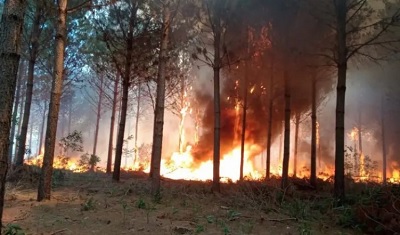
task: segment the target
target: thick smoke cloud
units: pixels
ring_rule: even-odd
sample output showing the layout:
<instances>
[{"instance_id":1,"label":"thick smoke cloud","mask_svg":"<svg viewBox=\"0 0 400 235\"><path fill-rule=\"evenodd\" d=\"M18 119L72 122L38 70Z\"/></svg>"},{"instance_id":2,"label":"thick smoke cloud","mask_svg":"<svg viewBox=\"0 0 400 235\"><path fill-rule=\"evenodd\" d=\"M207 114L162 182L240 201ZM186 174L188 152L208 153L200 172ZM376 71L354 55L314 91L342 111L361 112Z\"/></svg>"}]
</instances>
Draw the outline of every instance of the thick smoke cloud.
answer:
<instances>
[{"instance_id":1,"label":"thick smoke cloud","mask_svg":"<svg viewBox=\"0 0 400 235\"><path fill-rule=\"evenodd\" d=\"M274 75L269 68L261 67L257 67L253 66L249 75L249 91L254 88L253 93L249 93L246 128L246 142L260 146L262 150L265 150L267 137L269 110L269 82L272 75L274 76L273 91L273 95L272 142L281 134L284 117L284 103L283 70L274 69ZM224 72L223 87L221 91L221 156L236 147L240 145L241 121L243 109L241 105L238 113L236 112L234 98L238 98L241 102L243 99L243 81L244 71L241 65L233 71ZM202 134L198 145L194 146L193 151L194 157L200 161L211 159L213 154L214 128L214 102L211 85L206 92L204 88L196 90L196 100L204 110L202 120ZM292 119L297 112L305 118L310 117L309 113L311 105L311 75L304 71L296 70L289 70L291 89L291 103L292 109L291 111ZM326 81L319 82L317 87L320 101L329 94L333 87L331 81L321 77ZM326 154L329 147L323 146L320 148L328 160L332 154ZM261 153L259 152L254 152L252 158ZM212 74L202 75L211 78ZM237 80L239 84L235 90Z\"/></svg>"}]
</instances>

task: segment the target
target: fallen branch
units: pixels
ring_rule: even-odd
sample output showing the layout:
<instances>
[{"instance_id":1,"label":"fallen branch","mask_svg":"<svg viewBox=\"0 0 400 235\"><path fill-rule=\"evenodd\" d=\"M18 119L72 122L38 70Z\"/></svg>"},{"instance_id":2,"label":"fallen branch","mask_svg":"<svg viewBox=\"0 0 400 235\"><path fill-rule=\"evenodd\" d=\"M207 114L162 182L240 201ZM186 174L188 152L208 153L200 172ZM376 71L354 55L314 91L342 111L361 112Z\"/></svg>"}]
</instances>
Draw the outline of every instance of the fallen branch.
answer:
<instances>
[{"instance_id":1,"label":"fallen branch","mask_svg":"<svg viewBox=\"0 0 400 235\"><path fill-rule=\"evenodd\" d=\"M397 232L393 230L387 226L371 217L361 208L362 211L366 217L367 218L383 227L386 230L393 232L394 235Z\"/></svg>"},{"instance_id":2,"label":"fallen branch","mask_svg":"<svg viewBox=\"0 0 400 235\"><path fill-rule=\"evenodd\" d=\"M63 228L65 229L58 230L54 232L50 233L50 235L54 235L60 233L61 233L68 230L67 228Z\"/></svg>"},{"instance_id":3,"label":"fallen branch","mask_svg":"<svg viewBox=\"0 0 400 235\"><path fill-rule=\"evenodd\" d=\"M293 220L297 221L297 218L291 217L290 218L276 219L266 219L267 221L276 222L282 222L286 221Z\"/></svg>"},{"instance_id":4,"label":"fallen branch","mask_svg":"<svg viewBox=\"0 0 400 235\"><path fill-rule=\"evenodd\" d=\"M13 222L24 220L28 218L29 216L31 214L27 212L18 218L13 219L12 223Z\"/></svg>"}]
</instances>

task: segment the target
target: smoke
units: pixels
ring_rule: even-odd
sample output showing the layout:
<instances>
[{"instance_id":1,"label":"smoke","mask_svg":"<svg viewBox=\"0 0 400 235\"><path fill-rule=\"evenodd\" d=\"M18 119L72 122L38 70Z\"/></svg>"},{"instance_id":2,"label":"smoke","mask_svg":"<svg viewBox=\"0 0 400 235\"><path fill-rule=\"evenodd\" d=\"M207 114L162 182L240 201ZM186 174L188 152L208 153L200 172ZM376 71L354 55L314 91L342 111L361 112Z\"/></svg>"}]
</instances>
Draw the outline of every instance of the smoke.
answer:
<instances>
[{"instance_id":1,"label":"smoke","mask_svg":"<svg viewBox=\"0 0 400 235\"><path fill-rule=\"evenodd\" d=\"M384 131L384 138L387 156L387 161L388 171L392 171L391 166L399 165L400 161L400 154L399 156L400 147L398 143L400 139L400 123L397 121L400 114L400 101L398 97L400 90L400 81L398 78L399 67L397 62L390 62L380 66L376 66L357 71L349 71L351 79L349 82L346 110L347 125L346 128L348 132L354 127L361 127L363 138L363 153L368 156L373 160L378 162L381 167L382 162L383 142L382 133L382 127Z\"/></svg>"},{"instance_id":2,"label":"smoke","mask_svg":"<svg viewBox=\"0 0 400 235\"><path fill-rule=\"evenodd\" d=\"M252 66L248 74L249 83L248 90L248 102L246 126L246 143L260 145L262 150L253 152L251 157L253 158L261 153L261 151L266 149L269 115L269 88L272 75L274 78L273 87L271 96L273 100L272 115L272 143L282 132L282 127L284 119L284 96L283 71L278 69L271 70L270 68ZM222 88L220 93L221 97L221 126L220 133L221 155L230 151L234 148L240 146L240 139L243 108L243 90L244 66L238 66L234 69L231 68L223 70ZM214 101L212 93L212 73L204 73L201 69L199 78L208 79L208 86L202 85L200 89L196 89L196 102L204 109L201 123L202 133L199 143L193 149L193 154L197 160L202 161L211 159L213 154L214 138ZM312 118L309 114L311 105L311 75L304 71L296 70L294 65L288 72L290 79L291 101L291 113L292 119L297 113L301 115L304 120ZM325 81L319 82L317 87L319 96L318 100L323 100L333 88L331 79L327 82ZM321 148L321 155L326 156L325 160L331 162L331 153L327 153L330 147L324 144ZM238 111L234 108L239 100ZM291 134L294 135L294 127Z\"/></svg>"}]
</instances>

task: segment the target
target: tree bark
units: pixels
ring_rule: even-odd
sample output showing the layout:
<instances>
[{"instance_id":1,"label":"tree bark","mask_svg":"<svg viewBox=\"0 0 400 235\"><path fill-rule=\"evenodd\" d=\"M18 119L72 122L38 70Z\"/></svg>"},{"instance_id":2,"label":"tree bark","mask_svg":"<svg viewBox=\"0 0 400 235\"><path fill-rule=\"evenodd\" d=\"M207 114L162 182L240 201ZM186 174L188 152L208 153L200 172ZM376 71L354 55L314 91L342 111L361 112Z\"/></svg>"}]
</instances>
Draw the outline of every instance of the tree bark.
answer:
<instances>
[{"instance_id":1,"label":"tree bark","mask_svg":"<svg viewBox=\"0 0 400 235\"><path fill-rule=\"evenodd\" d=\"M316 83L316 79L315 74L312 79L312 112L311 116L312 126L311 147L311 170L310 179L310 183L315 189L317 182L316 166L317 144L317 113L316 100L317 96Z\"/></svg>"},{"instance_id":2,"label":"tree bark","mask_svg":"<svg viewBox=\"0 0 400 235\"><path fill-rule=\"evenodd\" d=\"M33 130L33 124L31 119L31 123L29 133L29 146L28 144L29 148L29 154L31 154L27 157L31 156L32 152L32 146Z\"/></svg>"},{"instance_id":3,"label":"tree bark","mask_svg":"<svg viewBox=\"0 0 400 235\"><path fill-rule=\"evenodd\" d=\"M67 131L67 135L71 134L71 130L72 116L73 97L73 95L71 94L68 101L68 116ZM65 156L69 157L70 153L71 153L71 149L68 149L67 147L66 151Z\"/></svg>"},{"instance_id":4,"label":"tree bark","mask_svg":"<svg viewBox=\"0 0 400 235\"><path fill-rule=\"evenodd\" d=\"M362 125L361 110L359 107L358 128L358 142L359 140L358 147L359 147L358 150L359 151L358 156L358 162L360 163L359 167L359 171L358 172L359 176L364 176L365 170L364 165L365 167L365 163L366 162L362 161L363 155L362 138Z\"/></svg>"},{"instance_id":5,"label":"tree bark","mask_svg":"<svg viewBox=\"0 0 400 235\"><path fill-rule=\"evenodd\" d=\"M295 135L294 150L293 173L293 177L297 178L297 170L298 146L299 127L300 125L300 114L296 113L295 118Z\"/></svg>"},{"instance_id":6,"label":"tree bark","mask_svg":"<svg viewBox=\"0 0 400 235\"><path fill-rule=\"evenodd\" d=\"M184 151L183 146L184 136L184 129L185 115L187 114L182 111L185 109L186 102L185 101L185 77L183 76L181 77L180 86L180 106L181 110L179 110L179 119L180 117L179 126L178 148L180 153L183 153Z\"/></svg>"},{"instance_id":7,"label":"tree bark","mask_svg":"<svg viewBox=\"0 0 400 235\"><path fill-rule=\"evenodd\" d=\"M3 12L0 23L0 79L1 83L0 88L0 228L2 228L2 217L3 213L6 177L8 169L9 147L10 141L9 137L11 128L12 111L17 78L18 69L20 57L20 47L23 23L26 6L26 1L20 0L6 0L4 4Z\"/></svg>"},{"instance_id":8,"label":"tree bark","mask_svg":"<svg viewBox=\"0 0 400 235\"><path fill-rule=\"evenodd\" d=\"M215 13L213 23L212 21L214 27L213 31L214 37L214 57L213 68L214 76L213 74L214 86L214 135L213 158L213 177L212 192L220 192L220 124L221 109L220 92L220 80L221 58L221 40L222 32L220 10L216 0L214 2Z\"/></svg>"},{"instance_id":9,"label":"tree bark","mask_svg":"<svg viewBox=\"0 0 400 235\"><path fill-rule=\"evenodd\" d=\"M106 173L110 174L111 173L112 161L113 143L114 135L114 131L115 119L116 109L118 97L118 91L119 77L119 73L117 73L114 83L113 99L112 108L111 118L110 129L109 140L108 151L107 164L106 169Z\"/></svg>"},{"instance_id":10,"label":"tree bark","mask_svg":"<svg viewBox=\"0 0 400 235\"><path fill-rule=\"evenodd\" d=\"M30 114L32 101L33 91L34 73L39 47L40 25L42 17L42 13L41 4L37 3L35 11L35 15L33 21L30 43L30 56L29 61L28 74L26 88L26 92L23 118L20 136L19 140L18 151L15 163L17 167L23 166L24 158L26 150L26 142L29 122L30 118Z\"/></svg>"},{"instance_id":11,"label":"tree bark","mask_svg":"<svg viewBox=\"0 0 400 235\"><path fill-rule=\"evenodd\" d=\"M171 26L171 22L170 1L166 1L163 6L163 22L161 40L161 45L159 55L159 61L157 81L157 92L155 109L154 124L153 136L152 157L152 175L152 189L154 194L159 193L160 189L160 171L161 163L163 131L164 119L165 88L165 73L166 65L168 58L167 58L170 28Z\"/></svg>"},{"instance_id":12,"label":"tree bark","mask_svg":"<svg viewBox=\"0 0 400 235\"><path fill-rule=\"evenodd\" d=\"M241 147L240 170L240 178L239 178L242 182L244 175L243 171L244 169L244 155L245 149L246 129L247 110L248 106L248 85L249 65L249 60L251 56L250 53L251 33L250 29L248 27L247 32L247 54L248 58L245 62L245 73L244 77L243 98L243 111L242 116Z\"/></svg>"},{"instance_id":13,"label":"tree bark","mask_svg":"<svg viewBox=\"0 0 400 235\"><path fill-rule=\"evenodd\" d=\"M40 137L39 144L38 155L41 155L42 153L43 138L45 126L46 116L46 111L47 103L48 102L44 101L43 112L42 122L40 130Z\"/></svg>"},{"instance_id":14,"label":"tree bark","mask_svg":"<svg viewBox=\"0 0 400 235\"><path fill-rule=\"evenodd\" d=\"M345 122L345 101L346 83L347 61L346 27L347 9L345 0L336 0L337 28L337 43L338 47L337 56L337 67L338 71L337 76L338 76L337 89L336 111L335 152L335 169L334 192L334 196L338 201L339 204L342 203L345 197L344 170L344 156L345 144L344 146L345 138L344 126Z\"/></svg>"},{"instance_id":15,"label":"tree bark","mask_svg":"<svg viewBox=\"0 0 400 235\"><path fill-rule=\"evenodd\" d=\"M271 154L272 134L272 130L273 110L273 93L274 73L274 67L273 60L271 60L271 70L270 75L269 94L269 108L268 106L269 112L268 124L267 143L267 148L266 167L266 179L269 179L270 177Z\"/></svg>"},{"instance_id":16,"label":"tree bark","mask_svg":"<svg viewBox=\"0 0 400 235\"><path fill-rule=\"evenodd\" d=\"M99 97L97 110L96 117L96 123L94 139L93 151L93 155L96 155L97 145L98 137L99 127L101 116L101 109L103 93L103 74L100 74L100 80Z\"/></svg>"},{"instance_id":17,"label":"tree bark","mask_svg":"<svg viewBox=\"0 0 400 235\"><path fill-rule=\"evenodd\" d=\"M385 125L385 119L384 100L382 97L381 110L381 132L382 150L382 160L383 162L382 167L383 165L382 174L383 184L386 185L387 183L387 157L386 150Z\"/></svg>"},{"instance_id":18,"label":"tree bark","mask_svg":"<svg viewBox=\"0 0 400 235\"><path fill-rule=\"evenodd\" d=\"M281 188L285 190L288 186L288 172L289 168L290 152L290 128L291 110L290 103L291 99L290 86L289 75L287 70L285 70L284 73L284 88L285 106L284 137L284 151L283 156L282 173L282 177Z\"/></svg>"},{"instance_id":19,"label":"tree bark","mask_svg":"<svg viewBox=\"0 0 400 235\"><path fill-rule=\"evenodd\" d=\"M25 96L26 94L22 88L21 93L22 91L22 97L20 97L20 105L18 113L19 113L17 123L17 127L15 141L14 152L15 154L14 159L14 163L15 163L17 152L18 154L19 144L20 132L22 124L22 119L24 111ZM24 80L23 82L25 82Z\"/></svg>"},{"instance_id":20,"label":"tree bark","mask_svg":"<svg viewBox=\"0 0 400 235\"><path fill-rule=\"evenodd\" d=\"M64 76L64 57L67 38L67 27L66 23L67 17L67 0L59 0L57 3L57 10L58 12L57 17L55 41L55 59L54 64L52 88L48 113L46 134L45 141L45 150L43 159L43 163L39 180L38 195L37 200L41 201L45 199L50 200L51 192L51 187L53 168L54 155L56 140L56 135L60 105Z\"/></svg>"},{"instance_id":21,"label":"tree bark","mask_svg":"<svg viewBox=\"0 0 400 235\"><path fill-rule=\"evenodd\" d=\"M240 168L240 179L242 182L244 175L243 176L244 163L244 153L246 133L246 121L247 117L248 99L248 69L249 65L247 60L245 63L245 74L244 78L243 97L243 105L242 122L241 141L241 149Z\"/></svg>"},{"instance_id":22,"label":"tree bark","mask_svg":"<svg viewBox=\"0 0 400 235\"><path fill-rule=\"evenodd\" d=\"M135 126L135 153L133 165L135 166L136 164L136 162L139 156L138 145L138 139L140 115L141 94L141 84L139 80L138 84L137 103L136 115Z\"/></svg>"},{"instance_id":23,"label":"tree bark","mask_svg":"<svg viewBox=\"0 0 400 235\"><path fill-rule=\"evenodd\" d=\"M116 148L115 160L114 164L113 179L115 181L120 181L120 171L122 156L124 138L126 121L128 102L128 98L130 82L131 69L132 61L133 45L133 41L134 27L136 23L136 18L138 8L136 4L135 6L131 6L128 36L126 40L126 45L127 47L124 70L125 68L122 84L122 90L121 113L118 132Z\"/></svg>"},{"instance_id":24,"label":"tree bark","mask_svg":"<svg viewBox=\"0 0 400 235\"><path fill-rule=\"evenodd\" d=\"M18 109L20 102L20 94L22 83L22 77L25 72L25 64L23 60L20 61L17 82L17 88L15 96L15 103L13 111L12 120L11 132L10 136L9 155L9 163L11 166L12 162L13 152L14 148L13 147L14 145L16 128L18 124L17 118L18 114Z\"/></svg>"},{"instance_id":25,"label":"tree bark","mask_svg":"<svg viewBox=\"0 0 400 235\"><path fill-rule=\"evenodd\" d=\"M281 162L283 158L282 154L283 150L283 140L285 125L284 127L284 122L282 122L282 127L280 131L279 147L279 155L278 153L279 162Z\"/></svg>"}]
</instances>

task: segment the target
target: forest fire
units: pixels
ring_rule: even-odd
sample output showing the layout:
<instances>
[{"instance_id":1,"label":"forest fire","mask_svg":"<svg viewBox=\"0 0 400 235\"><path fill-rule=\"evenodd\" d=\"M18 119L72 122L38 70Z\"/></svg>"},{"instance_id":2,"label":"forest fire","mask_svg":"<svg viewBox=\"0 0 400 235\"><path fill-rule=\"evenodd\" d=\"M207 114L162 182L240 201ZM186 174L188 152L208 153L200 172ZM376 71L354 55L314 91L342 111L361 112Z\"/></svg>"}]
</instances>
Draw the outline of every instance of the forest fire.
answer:
<instances>
[{"instance_id":1,"label":"forest fire","mask_svg":"<svg viewBox=\"0 0 400 235\"><path fill-rule=\"evenodd\" d=\"M174 153L170 160L162 161L161 174L165 177L175 179L198 180L211 180L213 175L212 172L213 168L213 164L212 160L209 160L197 163L191 153L192 146L188 146L185 152L181 154L179 153ZM241 151L240 145L231 151L223 154L220 165L220 175L223 182L239 180L239 175ZM245 145L244 163L245 162L243 171L245 176L252 179L259 179L263 176L260 172L256 170L253 162L250 158L251 153L259 150L260 147L256 145Z\"/></svg>"},{"instance_id":2,"label":"forest fire","mask_svg":"<svg viewBox=\"0 0 400 235\"><path fill-rule=\"evenodd\" d=\"M192 154L192 146L188 145L185 152L174 152L169 159L163 159L161 163L161 176L172 179L197 180L203 181L212 180L212 176L213 164L212 160L197 162ZM222 155L220 166L220 174L222 183L231 181L235 182L239 180L240 159L241 155L239 145L230 151ZM244 175L246 179L258 180L265 177L264 171L260 173L260 168L250 156L254 153L260 152L261 147L255 144L251 145L245 145L244 163ZM54 159L53 168L67 170L77 173L87 172L90 168L79 163L79 159L72 157L58 157ZM367 181L378 182L382 182L382 175L376 176L370 175L362 167L362 174L351 177L356 181L367 182ZM400 169L395 161L391 165L391 170L387 182L395 184L400 183ZM325 181L331 179L334 174L334 167L326 165L318 171L317 177ZM122 168L126 171L142 171L147 173L151 170L149 164L144 162L136 162L135 166L129 165ZM299 163L300 170L298 170L296 177L301 178L309 178L310 172L305 161ZM43 155L31 158L26 161L26 165L38 166L42 166ZM281 165L272 165L270 171L272 175L280 177L282 173L282 169ZM103 171L102 167L96 167L97 171ZM293 166L290 166L289 172L293 172Z\"/></svg>"},{"instance_id":3,"label":"forest fire","mask_svg":"<svg viewBox=\"0 0 400 235\"><path fill-rule=\"evenodd\" d=\"M54 158L53 167L56 169L60 169L69 170L75 172L86 172L84 171L88 170L81 166L79 166L79 161L77 158L61 157L56 157ZM31 158L26 161L26 164L29 165L41 167L43 162L43 155L39 155L39 156Z\"/></svg>"}]
</instances>

